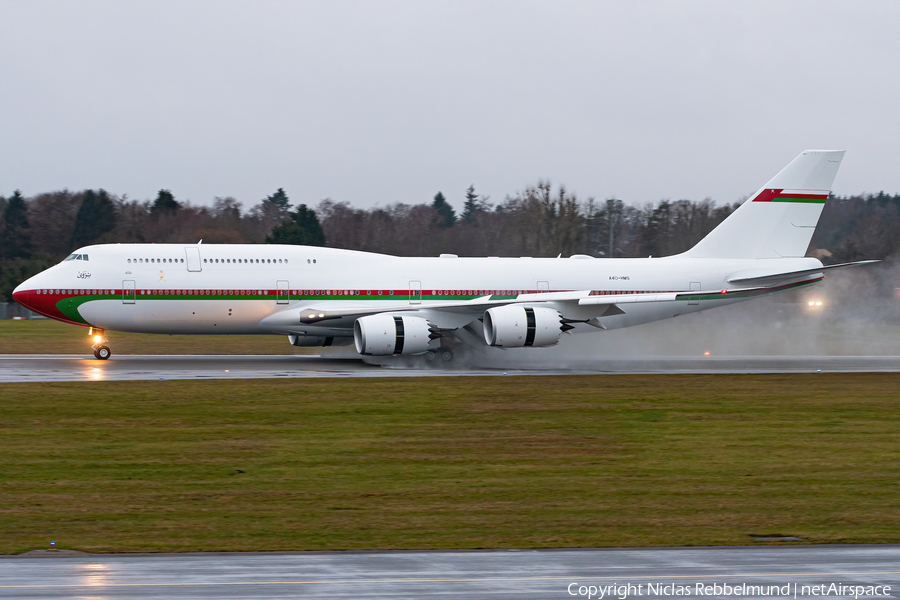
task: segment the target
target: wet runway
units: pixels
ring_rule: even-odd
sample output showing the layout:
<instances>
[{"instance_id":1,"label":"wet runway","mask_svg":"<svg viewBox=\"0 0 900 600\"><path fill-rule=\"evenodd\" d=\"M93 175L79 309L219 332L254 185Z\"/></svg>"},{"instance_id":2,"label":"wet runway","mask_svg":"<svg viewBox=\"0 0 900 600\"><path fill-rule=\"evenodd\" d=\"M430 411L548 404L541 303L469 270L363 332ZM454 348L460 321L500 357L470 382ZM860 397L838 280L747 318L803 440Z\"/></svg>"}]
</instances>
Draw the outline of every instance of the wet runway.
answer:
<instances>
[{"instance_id":1,"label":"wet runway","mask_svg":"<svg viewBox=\"0 0 900 600\"><path fill-rule=\"evenodd\" d=\"M95 381L122 380L257 378L443 376L477 376L642 373L787 373L820 372L900 372L900 356L838 356L766 357L752 356L712 357L596 357L568 360L565 367L549 367L534 358L516 364L518 368L492 367L439 366L422 368L404 360L389 360L384 367L367 364L358 359L311 356L162 356L121 355L102 361L80 355L0 355L0 382Z\"/></svg>"},{"instance_id":2,"label":"wet runway","mask_svg":"<svg viewBox=\"0 0 900 600\"><path fill-rule=\"evenodd\" d=\"M49 558L26 556L0 558L0 597L36 600L66 598L117 599L173 598L178 599L388 598L392 599L457 598L537 599L585 597L600 597L599 588L606 586L605 597L727 597L724 586L763 586L759 589L741 587L743 597L795 597L813 597L811 586L871 586L865 597L897 598L900 594L900 545L818 546L512 551L256 553L125 555L81 555ZM840 594L828 595L854 598L854 590Z\"/></svg>"}]
</instances>

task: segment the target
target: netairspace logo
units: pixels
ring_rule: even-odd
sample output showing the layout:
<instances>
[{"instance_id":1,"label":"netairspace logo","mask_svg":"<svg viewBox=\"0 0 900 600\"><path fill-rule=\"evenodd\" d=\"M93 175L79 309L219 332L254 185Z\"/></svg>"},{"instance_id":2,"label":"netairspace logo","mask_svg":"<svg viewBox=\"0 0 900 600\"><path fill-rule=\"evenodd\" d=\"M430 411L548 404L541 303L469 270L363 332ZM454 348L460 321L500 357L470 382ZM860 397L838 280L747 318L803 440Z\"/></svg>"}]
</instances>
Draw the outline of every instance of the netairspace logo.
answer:
<instances>
[{"instance_id":1,"label":"netairspace logo","mask_svg":"<svg viewBox=\"0 0 900 600\"><path fill-rule=\"evenodd\" d=\"M885 597L891 595L891 587L886 585L847 585L840 583L806 585L797 583L781 585L753 585L744 583L735 585L720 583L709 584L700 582L691 585L667 583L588 585L583 585L575 582L568 585L567 590L569 595L594 600L614 599L623 600L632 597L676 597L680 596L739 597L743 596L783 598L822 597L858 598L863 597Z\"/></svg>"}]
</instances>

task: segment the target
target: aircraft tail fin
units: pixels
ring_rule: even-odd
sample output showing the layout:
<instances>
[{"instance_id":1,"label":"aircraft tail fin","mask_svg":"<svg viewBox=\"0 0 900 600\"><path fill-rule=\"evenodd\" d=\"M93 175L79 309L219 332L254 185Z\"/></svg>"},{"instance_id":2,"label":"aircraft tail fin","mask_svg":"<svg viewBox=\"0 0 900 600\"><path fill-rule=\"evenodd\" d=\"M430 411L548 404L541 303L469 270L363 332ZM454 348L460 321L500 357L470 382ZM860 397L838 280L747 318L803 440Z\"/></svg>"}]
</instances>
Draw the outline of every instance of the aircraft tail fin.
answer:
<instances>
[{"instance_id":1,"label":"aircraft tail fin","mask_svg":"<svg viewBox=\"0 0 900 600\"><path fill-rule=\"evenodd\" d=\"M801 257L805 255L845 151L807 150L802 153L690 250L684 256L703 258L760 258Z\"/></svg>"}]
</instances>

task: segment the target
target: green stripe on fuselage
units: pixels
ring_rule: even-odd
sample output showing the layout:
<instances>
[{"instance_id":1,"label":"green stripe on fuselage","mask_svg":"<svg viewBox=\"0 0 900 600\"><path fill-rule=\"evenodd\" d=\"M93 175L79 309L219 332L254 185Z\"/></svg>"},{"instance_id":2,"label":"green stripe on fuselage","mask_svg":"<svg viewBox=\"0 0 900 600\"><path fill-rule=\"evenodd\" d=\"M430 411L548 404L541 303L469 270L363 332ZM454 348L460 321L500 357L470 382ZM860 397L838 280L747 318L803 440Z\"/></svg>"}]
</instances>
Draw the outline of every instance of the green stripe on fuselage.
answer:
<instances>
[{"instance_id":1,"label":"green stripe on fuselage","mask_svg":"<svg viewBox=\"0 0 900 600\"><path fill-rule=\"evenodd\" d=\"M86 325L92 325L80 315L79 308L82 304L93 300L106 299L115 299L114 295L85 295L81 296L72 296L59 300L56 304L56 309L70 320L74 322Z\"/></svg>"},{"instance_id":2,"label":"green stripe on fuselage","mask_svg":"<svg viewBox=\"0 0 900 600\"><path fill-rule=\"evenodd\" d=\"M750 290L742 292L740 291L730 291L725 294L719 293L679 298L680 301L693 301L702 300L706 301L715 300L731 300L752 297L782 291L820 282L821 278L810 280L773 288L765 289Z\"/></svg>"}]
</instances>

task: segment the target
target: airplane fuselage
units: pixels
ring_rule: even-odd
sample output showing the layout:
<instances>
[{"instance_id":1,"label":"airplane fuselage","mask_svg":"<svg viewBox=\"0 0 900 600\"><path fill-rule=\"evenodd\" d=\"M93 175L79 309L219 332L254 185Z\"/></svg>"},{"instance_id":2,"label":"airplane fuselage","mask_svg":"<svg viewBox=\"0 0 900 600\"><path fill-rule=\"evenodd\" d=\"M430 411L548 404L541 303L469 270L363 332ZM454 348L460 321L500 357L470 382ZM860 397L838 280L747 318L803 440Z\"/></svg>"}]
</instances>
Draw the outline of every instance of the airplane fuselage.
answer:
<instances>
[{"instance_id":1,"label":"airplane fuselage","mask_svg":"<svg viewBox=\"0 0 900 600\"><path fill-rule=\"evenodd\" d=\"M638 295L736 288L727 281L735 272L764 269L770 261L779 270L815 269L822 264L814 258L772 259L705 259L674 257L633 259L553 258L458 258L451 255L438 258L410 258L319 247L275 245L245 245L118 244L83 247L65 261L32 278L16 291L17 300L40 313L65 322L113 331L168 334L290 334L334 336L352 336L353 319L339 318L316 324L302 324L292 317L299 310L321 306L410 310L420 305L437 326L452 330L472 321L471 315L454 316L454 312L431 311L427 308L482 298L504 299L539 293L590 290L591 295ZM639 304L603 319L603 327L611 330L745 300L755 294L711 296L707 294L681 301ZM563 317L577 322L597 314L577 304L562 303L556 305ZM768 292L817 282L822 275L802 279ZM575 331L597 331L597 327L574 323Z\"/></svg>"}]
</instances>

